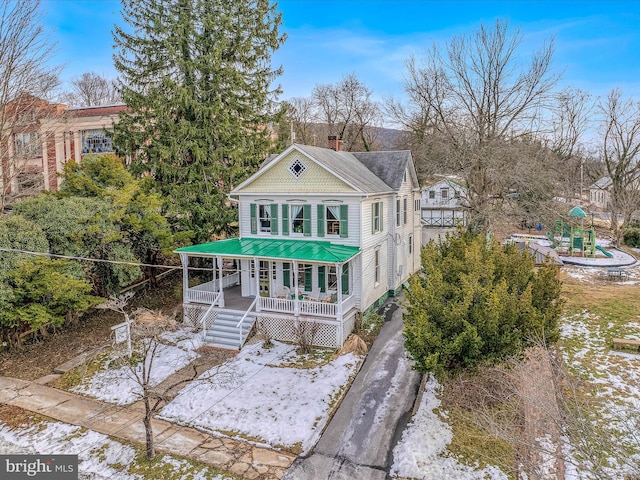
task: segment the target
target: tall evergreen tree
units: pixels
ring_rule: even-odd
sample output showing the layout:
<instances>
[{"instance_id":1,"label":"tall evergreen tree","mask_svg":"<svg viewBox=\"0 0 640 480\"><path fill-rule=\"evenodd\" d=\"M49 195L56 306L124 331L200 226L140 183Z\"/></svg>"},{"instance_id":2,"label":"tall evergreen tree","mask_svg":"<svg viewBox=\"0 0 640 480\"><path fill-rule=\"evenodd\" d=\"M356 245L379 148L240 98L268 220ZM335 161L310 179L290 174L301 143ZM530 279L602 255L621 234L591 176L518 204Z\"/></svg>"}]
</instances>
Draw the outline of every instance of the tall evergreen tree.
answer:
<instances>
[{"instance_id":1,"label":"tall evergreen tree","mask_svg":"<svg viewBox=\"0 0 640 480\"><path fill-rule=\"evenodd\" d=\"M273 121L279 89L271 85L282 70L271 68L271 55L284 41L284 35L279 33L281 14L270 0L122 0L122 14L129 28L115 26L115 65L120 74L122 99L130 108L115 127L114 142L122 153L132 155L131 169L136 174L152 176L154 188L164 198L165 212L174 231L191 232L194 241L208 241L212 236L232 233L238 215L225 196L231 189L255 170L269 148L269 134L266 127Z\"/></svg>"}]
</instances>

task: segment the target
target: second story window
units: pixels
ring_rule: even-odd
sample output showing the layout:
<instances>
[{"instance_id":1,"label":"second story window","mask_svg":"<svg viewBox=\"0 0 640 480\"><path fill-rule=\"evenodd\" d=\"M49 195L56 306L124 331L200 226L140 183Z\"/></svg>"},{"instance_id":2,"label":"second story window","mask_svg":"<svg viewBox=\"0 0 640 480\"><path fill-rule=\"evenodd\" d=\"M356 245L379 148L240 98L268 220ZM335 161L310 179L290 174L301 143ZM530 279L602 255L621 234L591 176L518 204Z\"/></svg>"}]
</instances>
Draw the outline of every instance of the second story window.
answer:
<instances>
[{"instance_id":1,"label":"second story window","mask_svg":"<svg viewBox=\"0 0 640 480\"><path fill-rule=\"evenodd\" d=\"M429 199L435 199L435 192L434 190L430 190L429 193Z\"/></svg>"},{"instance_id":2,"label":"second story window","mask_svg":"<svg viewBox=\"0 0 640 480\"><path fill-rule=\"evenodd\" d=\"M447 188L442 188L441 191L441 198L444 202L444 200L448 200L449 196L449 189Z\"/></svg>"},{"instance_id":3,"label":"second story window","mask_svg":"<svg viewBox=\"0 0 640 480\"><path fill-rule=\"evenodd\" d=\"M101 129L82 130L82 154L95 153L110 153L114 152L111 138Z\"/></svg>"},{"instance_id":4,"label":"second story window","mask_svg":"<svg viewBox=\"0 0 640 480\"><path fill-rule=\"evenodd\" d=\"M401 203L400 199L396 199L396 226L400 226L401 222Z\"/></svg>"},{"instance_id":5,"label":"second story window","mask_svg":"<svg viewBox=\"0 0 640 480\"><path fill-rule=\"evenodd\" d=\"M42 144L40 138L39 132L31 132L29 133L19 133L15 134L15 153L21 155L42 155Z\"/></svg>"},{"instance_id":6,"label":"second story window","mask_svg":"<svg viewBox=\"0 0 640 480\"><path fill-rule=\"evenodd\" d=\"M420 199L416 199L415 201L414 199L414 211L416 212L421 210L421 201Z\"/></svg>"},{"instance_id":7,"label":"second story window","mask_svg":"<svg viewBox=\"0 0 640 480\"><path fill-rule=\"evenodd\" d=\"M407 215L408 207L408 201L406 197L403 200L403 223L406 224L407 224L408 220L408 213Z\"/></svg>"},{"instance_id":8,"label":"second story window","mask_svg":"<svg viewBox=\"0 0 640 480\"><path fill-rule=\"evenodd\" d=\"M328 235L340 235L340 206L326 206L326 230Z\"/></svg>"},{"instance_id":9,"label":"second story window","mask_svg":"<svg viewBox=\"0 0 640 480\"><path fill-rule=\"evenodd\" d=\"M311 205L290 205L290 216L291 234L298 235L311 236Z\"/></svg>"},{"instance_id":10,"label":"second story window","mask_svg":"<svg viewBox=\"0 0 640 480\"><path fill-rule=\"evenodd\" d=\"M271 225L272 221L271 216L271 205L258 205L258 213L259 231L263 233L271 232Z\"/></svg>"},{"instance_id":11,"label":"second story window","mask_svg":"<svg viewBox=\"0 0 640 480\"><path fill-rule=\"evenodd\" d=\"M381 232L383 229L383 202L376 202L372 204L372 233Z\"/></svg>"}]
</instances>

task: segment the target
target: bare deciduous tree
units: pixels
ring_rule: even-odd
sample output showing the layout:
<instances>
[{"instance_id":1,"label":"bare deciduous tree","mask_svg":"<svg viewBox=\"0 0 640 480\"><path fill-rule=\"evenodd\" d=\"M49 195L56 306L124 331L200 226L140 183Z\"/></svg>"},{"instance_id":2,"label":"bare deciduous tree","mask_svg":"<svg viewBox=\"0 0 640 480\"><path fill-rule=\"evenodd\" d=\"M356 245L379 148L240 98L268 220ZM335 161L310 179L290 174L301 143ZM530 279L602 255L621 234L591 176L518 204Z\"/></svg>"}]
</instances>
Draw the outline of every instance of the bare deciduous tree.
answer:
<instances>
[{"instance_id":1,"label":"bare deciduous tree","mask_svg":"<svg viewBox=\"0 0 640 480\"><path fill-rule=\"evenodd\" d=\"M558 186L562 189L565 197L570 199L576 192L581 202L583 197L584 179L584 170L587 154L584 142L584 135L592 125L591 116L594 106L590 93L574 88L566 88L557 95L552 114L551 130L549 136L549 146L558 158L559 162L557 169L558 177Z\"/></svg>"},{"instance_id":2,"label":"bare deciduous tree","mask_svg":"<svg viewBox=\"0 0 640 480\"><path fill-rule=\"evenodd\" d=\"M489 229L493 198L500 197L513 188L521 191L528 188L527 182L535 181L535 173L542 173L535 158L524 157L529 148L519 153L523 142L531 146L545 116L540 114L549 107L557 77L551 70L553 41L546 43L524 63L520 54L522 37L518 30L510 31L508 23L497 20L493 28L482 26L473 35L456 37L449 42L443 54L435 47L427 51L424 61L420 63L413 57L408 60L405 90L409 97L408 106L392 99L387 102L387 111L396 122L411 133L417 145L425 145L426 152L438 154L428 159L440 164L441 172L462 175L467 182L470 220L479 229ZM505 172L510 174L517 170L520 176L505 179ZM530 167L535 167L536 172L524 172Z\"/></svg>"},{"instance_id":3,"label":"bare deciduous tree","mask_svg":"<svg viewBox=\"0 0 640 480\"><path fill-rule=\"evenodd\" d=\"M161 350L170 343L163 334L176 330L179 326L175 319L158 312L141 309L135 310L132 321L126 310L127 305L133 294L126 294L119 297L114 297L98 307L110 309L123 314L130 325L131 342L133 346L132 356L121 357L120 362L127 370L129 377L133 379L140 388L138 395L145 408L143 423L145 430L146 452L147 459L152 460L155 456L155 445L152 420L162 407L172 400L182 387L193 382L207 382L216 385L229 385L235 381L235 376L232 370L221 368L224 354L220 352L212 352L208 355L202 354L179 374L159 383L154 378Z\"/></svg>"},{"instance_id":4,"label":"bare deciduous tree","mask_svg":"<svg viewBox=\"0 0 640 480\"><path fill-rule=\"evenodd\" d=\"M344 143L344 149L348 151L369 151L373 149L377 133L376 127L380 126L381 121L379 104L372 99L372 91L361 82L355 74L350 74L334 84L320 84L315 86L311 96L316 106L318 120L327 126L327 135L337 135Z\"/></svg>"},{"instance_id":5,"label":"bare deciduous tree","mask_svg":"<svg viewBox=\"0 0 640 480\"><path fill-rule=\"evenodd\" d=\"M618 220L620 214L623 219L623 225L629 222L633 213L640 208L640 102L624 97L619 89L614 89L608 95L606 99L601 102L598 107L602 117L601 131L602 145L602 155L606 172L612 182L609 189L610 197L609 208L611 215L611 227L615 237L619 242L622 232Z\"/></svg>"},{"instance_id":6,"label":"bare deciduous tree","mask_svg":"<svg viewBox=\"0 0 640 480\"><path fill-rule=\"evenodd\" d=\"M28 191L32 186L38 190L42 187L34 175L37 165L29 165L29 160L40 155L44 138L40 138L38 127L43 120L56 114L56 108L45 101L59 84L58 75L61 68L50 66L49 61L55 46L48 38L42 26L42 13L39 0L26 0L22 1L0 0L0 158L2 165L2 171L0 177L0 212L4 208L12 192L15 196L20 179Z\"/></svg>"},{"instance_id":7,"label":"bare deciduous tree","mask_svg":"<svg viewBox=\"0 0 640 480\"><path fill-rule=\"evenodd\" d=\"M316 127L317 118L314 100L308 97L293 97L286 102L285 119L294 135L292 134L291 143L298 143L308 145L316 145L318 131Z\"/></svg>"},{"instance_id":8,"label":"bare deciduous tree","mask_svg":"<svg viewBox=\"0 0 640 480\"><path fill-rule=\"evenodd\" d=\"M64 93L62 98L64 103L74 107L85 106L94 106L107 105L122 102L121 97L119 93L116 81L108 79L94 72L85 72L81 76L71 79L71 90Z\"/></svg>"}]
</instances>

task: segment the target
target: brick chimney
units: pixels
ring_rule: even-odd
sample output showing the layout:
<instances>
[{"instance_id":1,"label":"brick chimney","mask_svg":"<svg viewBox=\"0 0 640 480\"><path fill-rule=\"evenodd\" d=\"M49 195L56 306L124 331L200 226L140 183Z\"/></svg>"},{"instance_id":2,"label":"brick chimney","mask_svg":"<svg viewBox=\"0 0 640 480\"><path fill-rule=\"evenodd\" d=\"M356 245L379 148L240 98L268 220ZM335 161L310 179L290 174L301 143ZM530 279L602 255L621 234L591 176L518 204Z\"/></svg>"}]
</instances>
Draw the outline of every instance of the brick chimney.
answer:
<instances>
[{"instance_id":1,"label":"brick chimney","mask_svg":"<svg viewBox=\"0 0 640 480\"><path fill-rule=\"evenodd\" d=\"M339 151L341 150L343 141L340 139L335 135L329 135L328 138L328 148L335 151Z\"/></svg>"}]
</instances>

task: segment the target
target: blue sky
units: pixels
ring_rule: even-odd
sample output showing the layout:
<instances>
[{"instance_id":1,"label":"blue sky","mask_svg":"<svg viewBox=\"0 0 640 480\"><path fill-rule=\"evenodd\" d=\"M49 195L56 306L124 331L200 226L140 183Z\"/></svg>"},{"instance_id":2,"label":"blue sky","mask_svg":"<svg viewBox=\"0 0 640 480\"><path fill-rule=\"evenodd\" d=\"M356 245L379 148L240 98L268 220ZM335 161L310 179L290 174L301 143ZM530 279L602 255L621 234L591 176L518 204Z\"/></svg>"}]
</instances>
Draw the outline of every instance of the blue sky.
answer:
<instances>
[{"instance_id":1,"label":"blue sky","mask_svg":"<svg viewBox=\"0 0 640 480\"><path fill-rule=\"evenodd\" d=\"M563 72L561 86L569 85L586 90L595 95L605 95L611 88L620 87L627 94L640 98L640 1L502 1L370 0L280 0L287 41L274 56L274 63L284 66L284 73L280 80L284 98L309 95L315 83L335 83L344 75L355 73L380 99L389 95L401 95L405 61L412 53L418 56L434 43L441 45L456 35L473 32L482 23L493 23L496 18L508 19L512 27L519 28L523 36L522 53L538 49L545 40L555 36L554 69ZM52 39L58 43L55 62L65 64L64 81L87 71L93 71L114 78L111 31L114 23L121 23L119 2L112 0L44 0L46 26Z\"/></svg>"}]
</instances>

